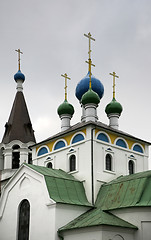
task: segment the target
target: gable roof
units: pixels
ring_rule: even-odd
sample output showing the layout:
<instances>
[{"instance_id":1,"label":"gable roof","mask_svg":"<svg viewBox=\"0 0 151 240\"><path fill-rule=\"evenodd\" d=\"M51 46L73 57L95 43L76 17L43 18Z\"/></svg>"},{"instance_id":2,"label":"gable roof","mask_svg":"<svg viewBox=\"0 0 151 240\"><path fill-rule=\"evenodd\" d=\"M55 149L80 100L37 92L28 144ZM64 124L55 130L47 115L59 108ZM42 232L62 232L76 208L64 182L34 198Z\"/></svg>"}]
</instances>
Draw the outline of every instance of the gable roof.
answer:
<instances>
[{"instance_id":1,"label":"gable roof","mask_svg":"<svg viewBox=\"0 0 151 240\"><path fill-rule=\"evenodd\" d=\"M97 122L90 121L86 122L81 122L74 125L67 129L68 130L62 131L40 142L33 145L32 147L41 145L42 144L53 140L56 139L60 138L72 132L79 131L84 128L90 125L92 125L92 126L102 130L117 134L118 135L123 137L127 137L139 142L144 143L150 145L151 145L151 143L143 140L139 138L135 137L134 136L117 129L115 129L101 122Z\"/></svg>"},{"instance_id":2,"label":"gable roof","mask_svg":"<svg viewBox=\"0 0 151 240\"><path fill-rule=\"evenodd\" d=\"M62 231L76 229L87 227L91 227L103 225L114 226L128 228L137 229L137 227L121 219L110 213L102 211L100 208L96 208L98 209L94 209L90 210L83 214L78 217L66 225L60 228L59 231Z\"/></svg>"},{"instance_id":3,"label":"gable roof","mask_svg":"<svg viewBox=\"0 0 151 240\"><path fill-rule=\"evenodd\" d=\"M22 92L17 92L15 98L12 109L10 114L9 119L5 126L5 132L2 141L2 143L8 143L14 140L19 140L24 143L32 142L36 142L33 129L32 130L32 126L29 115L25 100L24 96Z\"/></svg>"},{"instance_id":4,"label":"gable roof","mask_svg":"<svg viewBox=\"0 0 151 240\"><path fill-rule=\"evenodd\" d=\"M137 227L121 219L114 215L109 212L111 210L129 207L142 207L151 206L151 171L145 171L147 172L142 172L126 176L121 176L114 180L101 186L100 191L99 191L95 205L96 208L88 211L59 229L60 232L67 230L77 229L80 228L96 226L105 225L123 227L128 228L137 229Z\"/></svg>"},{"instance_id":5,"label":"gable roof","mask_svg":"<svg viewBox=\"0 0 151 240\"><path fill-rule=\"evenodd\" d=\"M60 203L77 205L86 206L92 206L88 201L86 197L85 190L83 186L83 183L77 180L71 175L67 173L62 170L47 168L45 167L28 164L22 164L24 165L39 173L43 175L46 183L50 198L54 200L55 202Z\"/></svg>"},{"instance_id":6,"label":"gable roof","mask_svg":"<svg viewBox=\"0 0 151 240\"><path fill-rule=\"evenodd\" d=\"M101 208L103 210L110 210L122 208L132 207L151 206L151 171L145 171L147 172L142 172L126 176L122 176L102 186L98 194L96 202L96 206Z\"/></svg>"}]
</instances>

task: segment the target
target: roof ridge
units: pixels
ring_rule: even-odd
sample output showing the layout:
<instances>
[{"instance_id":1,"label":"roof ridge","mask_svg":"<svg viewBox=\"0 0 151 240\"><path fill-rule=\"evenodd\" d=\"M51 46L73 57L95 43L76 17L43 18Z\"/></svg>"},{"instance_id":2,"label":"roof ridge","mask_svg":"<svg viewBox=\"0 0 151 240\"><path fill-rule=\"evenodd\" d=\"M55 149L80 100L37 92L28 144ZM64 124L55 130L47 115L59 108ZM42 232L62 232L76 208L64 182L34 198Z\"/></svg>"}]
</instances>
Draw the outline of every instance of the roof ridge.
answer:
<instances>
[{"instance_id":1,"label":"roof ridge","mask_svg":"<svg viewBox=\"0 0 151 240\"><path fill-rule=\"evenodd\" d=\"M129 175L124 175L124 176L122 175L118 177L117 178L112 180L109 182L103 184L102 186L105 186L118 183L121 182L130 181L136 179L143 178L151 176L151 170L146 170L148 171L139 172Z\"/></svg>"},{"instance_id":2,"label":"roof ridge","mask_svg":"<svg viewBox=\"0 0 151 240\"><path fill-rule=\"evenodd\" d=\"M92 208L85 212L68 223L64 226L60 228L59 227L59 232L66 230L70 230L72 229L88 227L93 226L106 225L122 227L137 229L138 228L134 225L111 213L112 212L102 210L99 206L98 208Z\"/></svg>"},{"instance_id":3,"label":"roof ridge","mask_svg":"<svg viewBox=\"0 0 151 240\"><path fill-rule=\"evenodd\" d=\"M29 167L33 170L34 170L42 174L43 175L48 177L61 178L72 181L79 182L83 182L77 179L70 175L66 172L61 169L54 169L48 168L44 166L33 165L31 164L23 163L23 165L25 165ZM36 168L42 169L41 168L48 170L46 171L54 171L56 174L57 175L58 170L59 171L65 173L65 174L60 173L61 176L60 177L58 173L58 175L59 176L52 175L54 176L50 175L48 174L50 173L43 173L39 171ZM64 175L66 174L67 176ZM69 177L71 176L71 178Z\"/></svg>"}]
</instances>

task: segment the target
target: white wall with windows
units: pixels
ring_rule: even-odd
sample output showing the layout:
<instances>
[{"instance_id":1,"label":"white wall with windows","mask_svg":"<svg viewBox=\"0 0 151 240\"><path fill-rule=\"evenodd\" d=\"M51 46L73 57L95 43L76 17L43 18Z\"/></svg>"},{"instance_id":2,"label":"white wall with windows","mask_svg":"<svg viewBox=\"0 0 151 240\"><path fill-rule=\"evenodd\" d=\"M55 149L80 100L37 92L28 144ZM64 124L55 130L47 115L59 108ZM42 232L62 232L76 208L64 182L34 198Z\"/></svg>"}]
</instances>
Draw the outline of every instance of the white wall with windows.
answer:
<instances>
[{"instance_id":1,"label":"white wall with windows","mask_svg":"<svg viewBox=\"0 0 151 240\"><path fill-rule=\"evenodd\" d=\"M109 135L103 131L99 131L95 136L95 129L89 124L86 129L86 136L83 132L77 131L72 137L69 146L63 138L56 140L53 147L51 153L46 145L42 145L37 152L33 148L33 164L59 169L59 168L73 175L78 179L85 182L84 184L88 200L92 203L92 187L94 192L94 197L96 200L97 194L99 189L102 184L111 180L121 175L126 175L131 174L137 172L148 170L148 153L147 146L144 152L142 147L140 143L133 144L131 149L129 149L128 144L125 139L121 137L117 137L112 145ZM43 152L43 154L39 154L39 152ZM93 180L91 179L93 174Z\"/></svg>"}]
</instances>

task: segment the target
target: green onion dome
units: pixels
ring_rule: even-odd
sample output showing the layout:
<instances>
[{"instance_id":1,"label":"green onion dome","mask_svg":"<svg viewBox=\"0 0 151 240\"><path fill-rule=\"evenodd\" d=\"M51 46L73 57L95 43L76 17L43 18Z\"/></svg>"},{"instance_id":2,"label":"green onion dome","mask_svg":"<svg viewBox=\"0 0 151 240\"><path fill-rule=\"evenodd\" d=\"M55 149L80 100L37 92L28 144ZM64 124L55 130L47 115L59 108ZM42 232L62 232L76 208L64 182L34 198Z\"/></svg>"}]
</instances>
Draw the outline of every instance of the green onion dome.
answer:
<instances>
[{"instance_id":1,"label":"green onion dome","mask_svg":"<svg viewBox=\"0 0 151 240\"><path fill-rule=\"evenodd\" d=\"M57 111L59 116L63 114L68 114L72 116L74 113L74 107L69 103L68 102L66 99L58 108Z\"/></svg>"},{"instance_id":2,"label":"green onion dome","mask_svg":"<svg viewBox=\"0 0 151 240\"><path fill-rule=\"evenodd\" d=\"M117 99L113 98L111 102L106 106L105 111L107 115L112 114L112 113L121 114L121 113L123 109L120 103L115 100Z\"/></svg>"},{"instance_id":3,"label":"green onion dome","mask_svg":"<svg viewBox=\"0 0 151 240\"><path fill-rule=\"evenodd\" d=\"M100 100L100 99L97 93L95 92L90 88L87 92L83 94L81 101L83 105L91 103L98 104L99 104Z\"/></svg>"}]
</instances>

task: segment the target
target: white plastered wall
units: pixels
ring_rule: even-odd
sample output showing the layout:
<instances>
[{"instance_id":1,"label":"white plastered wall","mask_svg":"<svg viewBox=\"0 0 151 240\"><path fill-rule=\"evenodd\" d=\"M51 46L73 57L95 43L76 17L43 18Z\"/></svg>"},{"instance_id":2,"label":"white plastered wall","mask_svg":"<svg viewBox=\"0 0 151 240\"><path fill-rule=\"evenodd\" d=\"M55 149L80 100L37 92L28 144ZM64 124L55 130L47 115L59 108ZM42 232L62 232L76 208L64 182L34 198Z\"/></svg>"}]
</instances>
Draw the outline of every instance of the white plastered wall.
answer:
<instances>
[{"instance_id":1,"label":"white plastered wall","mask_svg":"<svg viewBox=\"0 0 151 240\"><path fill-rule=\"evenodd\" d=\"M136 230L129 229L125 228L126 229L119 227L103 226L100 226L96 227L84 228L73 230L63 232L63 234L64 240L85 240L120 240L118 239L125 240L134 240L134 234ZM119 236L121 236L121 238L116 238Z\"/></svg>"},{"instance_id":2,"label":"white plastered wall","mask_svg":"<svg viewBox=\"0 0 151 240\"><path fill-rule=\"evenodd\" d=\"M4 188L0 203L0 239L5 240L13 239L17 240L18 220L19 206L22 200L27 199L30 205L30 239L33 240L41 239L46 240L50 239L54 240L58 239L57 231L59 227L61 227L81 214L89 209L88 207L78 206L63 204L56 204L49 196L43 175L39 174L28 167L23 165L17 172L14 177L10 180Z\"/></svg>"},{"instance_id":3,"label":"white plastered wall","mask_svg":"<svg viewBox=\"0 0 151 240\"><path fill-rule=\"evenodd\" d=\"M96 199L100 186L104 183L110 181L115 178L121 175L129 175L128 163L131 158L130 157L132 154L134 157L133 159L135 167L135 172L139 172L148 170L148 145L145 146L145 151L143 154L134 151L128 148L123 148L114 144L104 142L97 139L94 135L95 130L93 130L93 156L94 178L94 198ZM51 161L53 165L53 168L57 169L61 169L69 173L69 157L72 152L70 152L71 148L76 156L76 161L77 167L76 171L71 173L74 177L83 182L88 200L90 203L92 200L92 174L91 163L92 159L91 152L91 137L93 125L88 125L86 129L86 135L85 140L72 144L60 149L49 152L47 154L37 157L35 149L33 149L33 164L43 166L47 166L47 159L49 156ZM113 165L113 171L105 171L105 157L108 152L112 155ZM109 147L112 151L107 151Z\"/></svg>"},{"instance_id":4,"label":"white plastered wall","mask_svg":"<svg viewBox=\"0 0 151 240\"><path fill-rule=\"evenodd\" d=\"M149 207L132 207L130 208L121 209L117 210L113 210L112 213L117 216L130 223L138 227L138 230L135 232L134 236L134 240L150 240L151 238L147 237L150 236L151 236L150 231L151 233L151 208ZM143 230L145 229L145 231ZM144 226L144 229L143 228Z\"/></svg>"}]
</instances>

